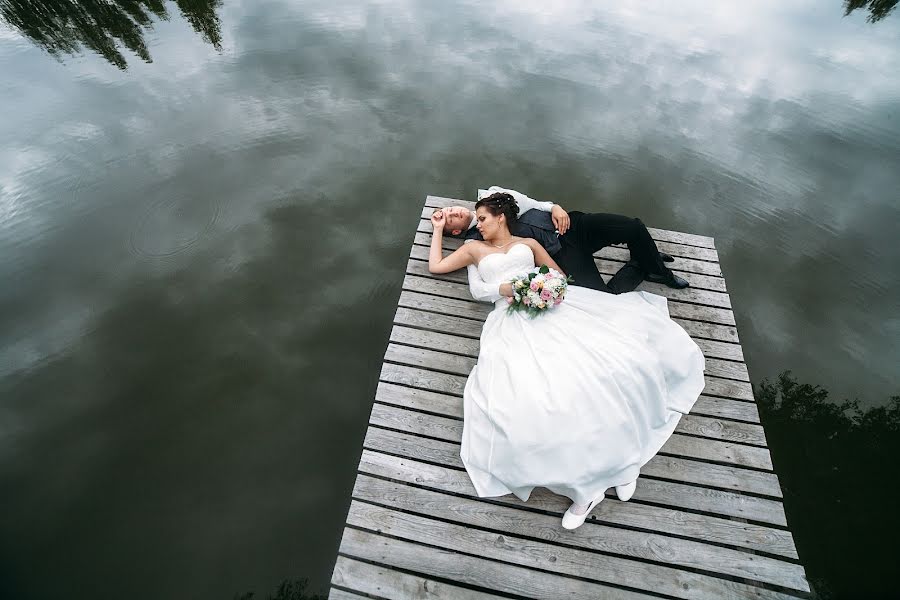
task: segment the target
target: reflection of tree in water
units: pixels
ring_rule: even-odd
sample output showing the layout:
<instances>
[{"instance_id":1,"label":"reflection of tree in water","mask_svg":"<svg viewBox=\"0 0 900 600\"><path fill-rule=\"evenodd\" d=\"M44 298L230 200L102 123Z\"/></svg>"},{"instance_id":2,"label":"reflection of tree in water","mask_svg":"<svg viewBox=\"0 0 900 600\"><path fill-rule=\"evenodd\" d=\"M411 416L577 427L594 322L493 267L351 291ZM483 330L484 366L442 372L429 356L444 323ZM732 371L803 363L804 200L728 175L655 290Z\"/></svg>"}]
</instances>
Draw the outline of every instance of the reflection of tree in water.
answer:
<instances>
[{"instance_id":1,"label":"reflection of tree in water","mask_svg":"<svg viewBox=\"0 0 900 600\"><path fill-rule=\"evenodd\" d=\"M799 382L786 370L773 383L765 379L755 392L782 487L801 558L820 597L827 599L888 597L894 594L896 552L892 546L900 535L900 523L895 506L899 486L896 475L900 470L900 396L893 396L885 406L862 410L857 401L845 401L839 404L829 401L827 389Z\"/></svg>"},{"instance_id":2,"label":"reflection of tree in water","mask_svg":"<svg viewBox=\"0 0 900 600\"><path fill-rule=\"evenodd\" d=\"M64 54L75 54L85 47L93 50L121 69L127 68L127 61L119 49L120 44L147 62L153 62L144 41L144 33L152 28L153 17L167 21L169 16L164 0L0 0L0 13L7 22L58 59ZM182 15L203 38L217 49L221 48L220 21L215 11L221 4L221 0L174 0Z\"/></svg>"},{"instance_id":3,"label":"reflection of tree in water","mask_svg":"<svg viewBox=\"0 0 900 600\"><path fill-rule=\"evenodd\" d=\"M845 0L845 16L858 9L863 8L867 8L870 14L867 18L868 22L873 23L879 21L887 16L893 11L899 0Z\"/></svg>"},{"instance_id":4,"label":"reflection of tree in water","mask_svg":"<svg viewBox=\"0 0 900 600\"><path fill-rule=\"evenodd\" d=\"M286 580L281 583L274 596L268 595L266 600L325 600L326 596L317 594L309 595L305 592L308 584L308 578L294 580ZM256 600L256 595L252 591L239 596L235 596L233 600Z\"/></svg>"}]
</instances>

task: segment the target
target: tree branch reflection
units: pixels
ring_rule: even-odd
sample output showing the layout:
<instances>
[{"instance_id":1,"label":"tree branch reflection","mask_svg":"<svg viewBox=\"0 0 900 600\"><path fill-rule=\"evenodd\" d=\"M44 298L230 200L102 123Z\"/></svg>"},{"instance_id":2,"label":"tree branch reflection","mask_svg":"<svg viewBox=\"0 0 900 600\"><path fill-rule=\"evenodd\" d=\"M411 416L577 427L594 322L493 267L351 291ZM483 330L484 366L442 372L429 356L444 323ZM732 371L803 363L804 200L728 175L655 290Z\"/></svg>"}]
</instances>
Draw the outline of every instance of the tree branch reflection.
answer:
<instances>
[{"instance_id":1,"label":"tree branch reflection","mask_svg":"<svg viewBox=\"0 0 900 600\"><path fill-rule=\"evenodd\" d=\"M870 23L874 23L883 19L891 13L896 7L898 0L845 0L844 6L845 8L845 17L854 11L865 7L870 12L866 20Z\"/></svg>"},{"instance_id":2,"label":"tree branch reflection","mask_svg":"<svg viewBox=\"0 0 900 600\"><path fill-rule=\"evenodd\" d=\"M87 48L99 54L121 70L127 69L127 61L121 50L123 46L148 63L153 62L144 40L144 34L153 29L153 19L169 20L169 13L163 0L0 0L0 14L14 28L57 59L61 59L63 55L74 55ZM219 50L221 46L220 20L215 10L221 5L221 0L174 0L182 16L203 39Z\"/></svg>"},{"instance_id":3,"label":"tree branch reflection","mask_svg":"<svg viewBox=\"0 0 900 600\"><path fill-rule=\"evenodd\" d=\"M774 382L765 379L756 389L756 395L771 452L783 491L785 506L801 559L820 599L889 597L893 595L896 569L894 544L900 533L900 518L892 506L898 493L897 473L900 469L900 395L892 396L885 405L863 409L857 400L831 401L827 389L799 381L788 371L783 371Z\"/></svg>"}]
</instances>

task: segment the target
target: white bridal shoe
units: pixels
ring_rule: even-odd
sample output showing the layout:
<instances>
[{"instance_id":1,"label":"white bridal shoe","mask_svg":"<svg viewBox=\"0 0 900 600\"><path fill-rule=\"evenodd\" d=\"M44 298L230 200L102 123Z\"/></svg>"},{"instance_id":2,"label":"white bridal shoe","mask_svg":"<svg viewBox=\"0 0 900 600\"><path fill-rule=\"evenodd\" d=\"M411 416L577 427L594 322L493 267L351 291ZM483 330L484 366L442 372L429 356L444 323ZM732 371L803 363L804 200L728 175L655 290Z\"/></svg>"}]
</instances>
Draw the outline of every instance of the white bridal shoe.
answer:
<instances>
[{"instance_id":1,"label":"white bridal shoe","mask_svg":"<svg viewBox=\"0 0 900 600\"><path fill-rule=\"evenodd\" d=\"M624 502L629 500L633 495L636 489L636 480L624 485L616 486L615 487L616 492L619 499Z\"/></svg>"},{"instance_id":2,"label":"white bridal shoe","mask_svg":"<svg viewBox=\"0 0 900 600\"><path fill-rule=\"evenodd\" d=\"M563 528L571 530L578 528L584 523L587 517L594 508L604 499L605 495L601 494L600 497L588 504L586 510L581 514L575 514L574 509L583 507L584 506L573 503L563 516L562 521Z\"/></svg>"}]
</instances>

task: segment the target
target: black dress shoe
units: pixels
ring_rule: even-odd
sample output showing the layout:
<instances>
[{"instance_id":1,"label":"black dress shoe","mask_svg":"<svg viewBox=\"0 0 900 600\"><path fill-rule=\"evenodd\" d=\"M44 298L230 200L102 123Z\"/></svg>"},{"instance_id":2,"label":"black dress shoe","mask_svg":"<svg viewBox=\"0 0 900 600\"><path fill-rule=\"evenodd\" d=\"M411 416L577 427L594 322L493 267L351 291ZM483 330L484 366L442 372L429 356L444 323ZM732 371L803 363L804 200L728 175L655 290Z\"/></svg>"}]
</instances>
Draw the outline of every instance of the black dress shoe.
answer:
<instances>
[{"instance_id":1,"label":"black dress shoe","mask_svg":"<svg viewBox=\"0 0 900 600\"><path fill-rule=\"evenodd\" d=\"M682 289L687 287L690 285L688 281L671 272L667 274L647 274L645 277L646 280L651 282L664 284L669 287L677 289Z\"/></svg>"},{"instance_id":2,"label":"black dress shoe","mask_svg":"<svg viewBox=\"0 0 900 600\"><path fill-rule=\"evenodd\" d=\"M659 254L660 258L665 262L674 262L675 259L670 255L667 253L660 251Z\"/></svg>"}]
</instances>

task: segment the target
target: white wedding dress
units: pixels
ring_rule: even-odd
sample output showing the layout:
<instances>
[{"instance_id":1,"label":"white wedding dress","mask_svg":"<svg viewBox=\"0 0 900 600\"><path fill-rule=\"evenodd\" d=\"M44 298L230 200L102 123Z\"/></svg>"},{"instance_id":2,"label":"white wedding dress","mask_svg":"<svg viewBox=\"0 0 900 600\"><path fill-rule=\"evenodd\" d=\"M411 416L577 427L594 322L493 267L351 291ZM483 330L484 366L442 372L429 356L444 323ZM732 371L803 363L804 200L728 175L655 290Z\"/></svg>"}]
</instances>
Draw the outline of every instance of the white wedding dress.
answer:
<instances>
[{"instance_id":1,"label":"white wedding dress","mask_svg":"<svg viewBox=\"0 0 900 600\"><path fill-rule=\"evenodd\" d=\"M464 428L460 455L479 497L513 494L525 502L534 487L543 487L585 505L613 486L626 484L638 478L640 467L655 455L672 434L682 414L688 413L704 386L704 356L683 329L669 318L666 298L643 291L614 295L571 285L562 304L533 319L521 313L507 314L506 298L498 300L483 327L478 360L467 381L464 393ZM483 281L499 284L534 267L532 249L517 243L506 253L490 254L476 268Z\"/></svg>"}]
</instances>

